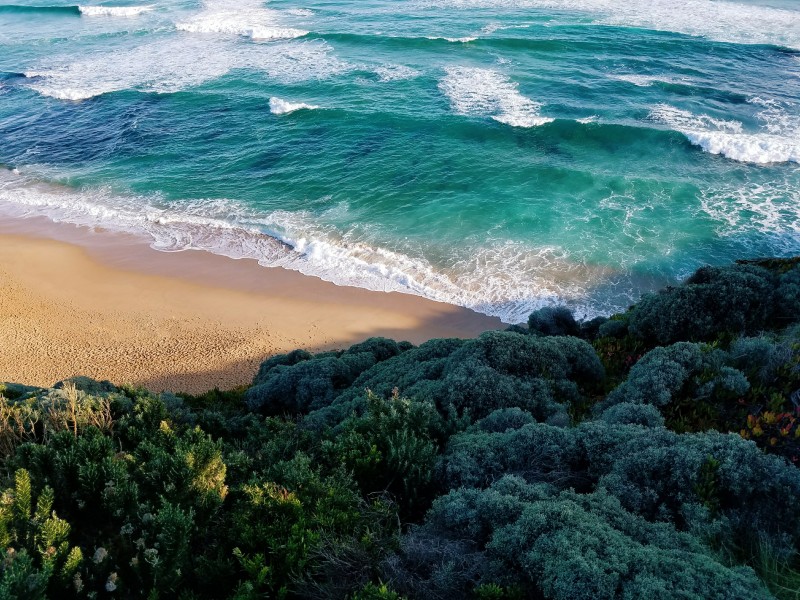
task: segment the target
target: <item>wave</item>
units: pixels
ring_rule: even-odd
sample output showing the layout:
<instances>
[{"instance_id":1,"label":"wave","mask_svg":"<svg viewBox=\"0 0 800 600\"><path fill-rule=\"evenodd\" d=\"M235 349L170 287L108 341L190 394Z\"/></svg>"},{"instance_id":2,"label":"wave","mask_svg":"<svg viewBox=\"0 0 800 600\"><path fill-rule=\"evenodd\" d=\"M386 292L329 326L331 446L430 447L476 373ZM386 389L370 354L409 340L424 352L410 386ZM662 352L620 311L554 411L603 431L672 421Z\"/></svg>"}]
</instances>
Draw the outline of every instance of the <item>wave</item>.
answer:
<instances>
[{"instance_id":1,"label":"wave","mask_svg":"<svg viewBox=\"0 0 800 600\"><path fill-rule=\"evenodd\" d=\"M800 11L729 1L702 0L461 0L416 0L415 5L426 8L437 8L446 7L460 9L484 8L488 9L537 10L562 11L589 15L592 23L600 25L625 26L661 31L666 31L708 38L716 41L746 44L765 44L800 49Z\"/></svg>"},{"instance_id":2,"label":"wave","mask_svg":"<svg viewBox=\"0 0 800 600\"><path fill-rule=\"evenodd\" d=\"M467 43L475 41L480 38L475 36L455 37L428 36L427 36L426 35L426 39L433 40L443 40L452 43Z\"/></svg>"},{"instance_id":3,"label":"wave","mask_svg":"<svg viewBox=\"0 0 800 600\"><path fill-rule=\"evenodd\" d=\"M70 16L79 16L81 13L80 7L76 5L68 6L36 6L5 4L0 4L0 14L50 14Z\"/></svg>"},{"instance_id":4,"label":"wave","mask_svg":"<svg viewBox=\"0 0 800 600\"><path fill-rule=\"evenodd\" d=\"M749 96L711 83L707 84L700 80L688 76L652 75L632 73L626 74L609 74L605 76L609 79L628 83L638 87L659 87L671 94L690 97L701 96L710 100L733 104L746 104L749 100Z\"/></svg>"},{"instance_id":5,"label":"wave","mask_svg":"<svg viewBox=\"0 0 800 600\"><path fill-rule=\"evenodd\" d=\"M791 116L776 103L771 103L756 115L765 125L766 131L751 133L744 132L741 122L716 119L706 115L699 115L664 104L655 106L649 116L652 120L666 125L680 132L693 144L712 154L722 155L735 161L759 164L794 162L800 163L800 118ZM753 99L753 104L767 102L760 99Z\"/></svg>"},{"instance_id":6,"label":"wave","mask_svg":"<svg viewBox=\"0 0 800 600\"><path fill-rule=\"evenodd\" d=\"M280 25L280 13L257 5L252 6L237 4L207 2L204 10L187 20L176 23L176 28L181 31L206 34L213 33L244 36L256 40L272 40L297 38L307 35L308 31Z\"/></svg>"},{"instance_id":7,"label":"wave","mask_svg":"<svg viewBox=\"0 0 800 600\"><path fill-rule=\"evenodd\" d=\"M282 115L291 113L300 110L314 110L320 108L319 106L302 103L293 103L276 97L272 97L269 99L270 113L277 115Z\"/></svg>"},{"instance_id":8,"label":"wave","mask_svg":"<svg viewBox=\"0 0 800 600\"><path fill-rule=\"evenodd\" d=\"M649 87L657 83L670 84L675 84L686 83L666 76L660 76L637 74L611 74L606 77L613 80L629 83L638 87Z\"/></svg>"},{"instance_id":9,"label":"wave","mask_svg":"<svg viewBox=\"0 0 800 600\"><path fill-rule=\"evenodd\" d=\"M88 16L100 16L123 17L128 17L137 16L145 12L153 10L153 6L88 6L80 5L78 7L80 14Z\"/></svg>"},{"instance_id":10,"label":"wave","mask_svg":"<svg viewBox=\"0 0 800 600\"><path fill-rule=\"evenodd\" d=\"M559 247L536 248L513 242L501 242L468 249L448 265L435 265L424 257L364 240L355 240L319 223L318 217L306 212L275 211L261 215L235 201L220 199L168 202L158 197L123 196L102 188L75 189L34 180L16 172L0 169L0 211L12 218L43 216L55 221L140 235L159 251L203 250L233 258L251 258L266 266L288 268L341 285L359 287L375 291L408 293L476 310L511 323L523 322L532 311L547 304L566 303L588 316L629 304L630 297L611 307L589 298L592 286L606 282L613 274L610 270L574 261Z\"/></svg>"},{"instance_id":11,"label":"wave","mask_svg":"<svg viewBox=\"0 0 800 600\"><path fill-rule=\"evenodd\" d=\"M447 96L454 111L462 115L487 115L499 122L516 127L532 127L542 125L553 121L553 119L540 116L539 111L542 105L519 93L517 84L499 72L488 69L456 66L445 68L446 76L439 82L439 89Z\"/></svg>"},{"instance_id":12,"label":"wave","mask_svg":"<svg viewBox=\"0 0 800 600\"><path fill-rule=\"evenodd\" d=\"M79 16L81 15L90 16L132 17L154 9L152 6L99 6L77 5L60 6L12 5L0 5L0 14L6 13L17 14L49 14L71 16Z\"/></svg>"},{"instance_id":13,"label":"wave","mask_svg":"<svg viewBox=\"0 0 800 600\"><path fill-rule=\"evenodd\" d=\"M220 33L245 36L255 40L272 40L297 38L307 35L308 31L293 28L250 25L244 22L228 22L218 17L195 20L176 24L178 30L195 33Z\"/></svg>"},{"instance_id":14,"label":"wave","mask_svg":"<svg viewBox=\"0 0 800 600\"><path fill-rule=\"evenodd\" d=\"M249 69L262 72L272 79L284 83L330 78L354 68L333 56L331 47L324 42L314 40L277 42L268 45L240 44L222 39L208 39L191 36L175 36L129 48L116 50L77 60L50 58L25 73L28 86L42 95L62 100L79 101L109 93L128 90L146 93L172 93L195 87L223 76L234 69Z\"/></svg>"}]
</instances>

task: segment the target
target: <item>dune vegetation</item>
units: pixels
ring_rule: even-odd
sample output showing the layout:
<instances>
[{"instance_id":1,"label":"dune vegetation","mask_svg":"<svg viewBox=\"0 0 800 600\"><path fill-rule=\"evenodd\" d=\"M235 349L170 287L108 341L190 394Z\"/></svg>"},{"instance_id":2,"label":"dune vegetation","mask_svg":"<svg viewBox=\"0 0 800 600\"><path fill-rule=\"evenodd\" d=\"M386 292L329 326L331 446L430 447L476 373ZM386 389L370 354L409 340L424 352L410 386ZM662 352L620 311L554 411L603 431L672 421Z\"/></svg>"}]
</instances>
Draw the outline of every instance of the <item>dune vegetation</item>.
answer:
<instances>
[{"instance_id":1,"label":"dune vegetation","mask_svg":"<svg viewBox=\"0 0 800 600\"><path fill-rule=\"evenodd\" d=\"M409 599L800 598L800 261L775 259L702 268L681 285L645 297L625 313L580 323L564 308L545 308L531 315L528 324L470 339L435 339L418 346L376 337L342 351L313 354L300 350L266 359L250 387L198 396L161 394L76 377L47 390L5 383L0 398L0 457L3 467L0 537L6 550L0 566L0 598L215 598Z\"/></svg>"}]
</instances>

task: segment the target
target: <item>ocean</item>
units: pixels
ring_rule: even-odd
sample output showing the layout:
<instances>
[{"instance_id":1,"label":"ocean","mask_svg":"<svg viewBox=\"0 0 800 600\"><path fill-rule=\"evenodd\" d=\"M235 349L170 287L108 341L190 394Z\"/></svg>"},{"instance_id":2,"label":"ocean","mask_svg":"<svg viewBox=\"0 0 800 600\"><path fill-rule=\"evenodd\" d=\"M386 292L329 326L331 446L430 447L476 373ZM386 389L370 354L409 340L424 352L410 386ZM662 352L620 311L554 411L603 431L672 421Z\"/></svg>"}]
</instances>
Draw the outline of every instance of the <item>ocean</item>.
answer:
<instances>
[{"instance_id":1,"label":"ocean","mask_svg":"<svg viewBox=\"0 0 800 600\"><path fill-rule=\"evenodd\" d=\"M43 215L55 221L137 234L162 251L201 250L295 270L342 285L408 293L470 308L515 324L543 305L565 304L583 319L624 309L645 293L679 281L703 264L726 264L738 258L800 254L800 3L795 0L285 0L159 0L145 4L73 4L42 0L0 5L0 211L6 219Z\"/></svg>"}]
</instances>

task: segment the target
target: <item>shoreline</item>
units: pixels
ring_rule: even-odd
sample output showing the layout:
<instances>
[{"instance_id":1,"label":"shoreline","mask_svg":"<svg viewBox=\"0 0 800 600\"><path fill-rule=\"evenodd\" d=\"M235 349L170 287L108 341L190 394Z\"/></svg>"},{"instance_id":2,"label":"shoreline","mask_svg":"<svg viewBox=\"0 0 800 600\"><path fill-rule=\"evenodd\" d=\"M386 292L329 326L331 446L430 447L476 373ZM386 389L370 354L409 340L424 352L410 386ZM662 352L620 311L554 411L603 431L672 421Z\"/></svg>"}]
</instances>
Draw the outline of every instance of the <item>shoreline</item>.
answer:
<instances>
[{"instance_id":1,"label":"shoreline","mask_svg":"<svg viewBox=\"0 0 800 600\"><path fill-rule=\"evenodd\" d=\"M397 292L375 292L353 287L344 287L282 268L261 266L253 259L233 259L203 251L162 252L151 248L142 237L53 222L44 217L6 219L0 226L0 380L42 387L76 375L147 387L153 391L201 393L215 387L227 389L250 382L260 363L269 356L299 348L315 351L343 348L374 335L418 343L437 337L473 337L486 330L505 327L500 320L463 308Z\"/></svg>"}]
</instances>

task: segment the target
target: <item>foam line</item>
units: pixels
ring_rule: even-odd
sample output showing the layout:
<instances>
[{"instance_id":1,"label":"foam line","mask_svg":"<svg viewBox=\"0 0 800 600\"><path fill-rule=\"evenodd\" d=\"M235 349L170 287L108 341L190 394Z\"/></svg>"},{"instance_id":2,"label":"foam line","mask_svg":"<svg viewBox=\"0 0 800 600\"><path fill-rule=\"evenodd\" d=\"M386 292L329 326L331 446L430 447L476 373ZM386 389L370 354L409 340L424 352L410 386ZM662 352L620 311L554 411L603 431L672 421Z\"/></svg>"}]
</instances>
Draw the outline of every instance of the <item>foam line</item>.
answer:
<instances>
[{"instance_id":1,"label":"foam line","mask_svg":"<svg viewBox=\"0 0 800 600\"><path fill-rule=\"evenodd\" d=\"M253 258L263 265L284 267L336 283L378 291L408 293L447 303L468 307L511 323L524 321L530 312L547 304L570 301L588 315L598 312L586 302L586 287L609 273L570 260L561 249L551 247L533 248L520 243L502 242L471 249L462 259L448 265L435 265L424 257L385 247L365 239L355 240L319 223L319 217L305 212L274 211L270 213L258 213L235 201L224 199L167 202L156 196L124 196L95 188L77 189L41 182L14 171L0 169L0 212L11 218L44 216L56 221L140 235L161 251L203 250L234 258Z\"/></svg>"}]
</instances>

